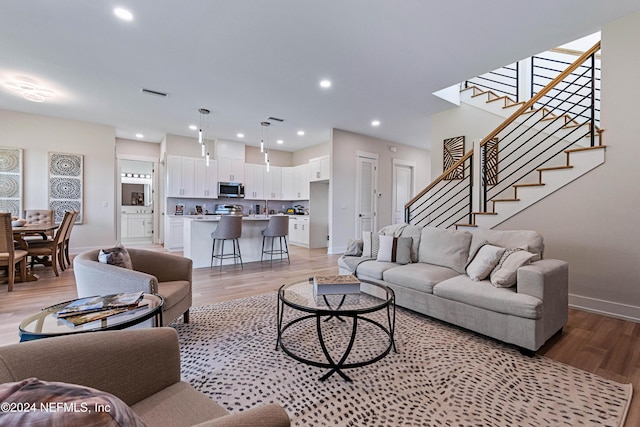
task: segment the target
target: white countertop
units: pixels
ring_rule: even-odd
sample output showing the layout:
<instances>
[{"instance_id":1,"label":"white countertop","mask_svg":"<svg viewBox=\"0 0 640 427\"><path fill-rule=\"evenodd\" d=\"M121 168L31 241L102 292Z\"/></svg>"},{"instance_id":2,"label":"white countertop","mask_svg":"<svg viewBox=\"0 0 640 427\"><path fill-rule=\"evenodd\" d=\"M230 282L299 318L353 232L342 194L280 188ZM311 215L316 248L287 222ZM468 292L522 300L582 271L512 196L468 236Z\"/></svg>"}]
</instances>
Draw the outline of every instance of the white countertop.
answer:
<instances>
[{"instance_id":1,"label":"white countertop","mask_svg":"<svg viewBox=\"0 0 640 427\"><path fill-rule=\"evenodd\" d=\"M195 221L219 221L221 217L220 215L171 215L177 218L182 218L186 220ZM273 216L278 216L277 214L275 215L253 215L243 216L243 221L262 221L269 220ZM287 215L293 217L308 218L308 215Z\"/></svg>"}]
</instances>

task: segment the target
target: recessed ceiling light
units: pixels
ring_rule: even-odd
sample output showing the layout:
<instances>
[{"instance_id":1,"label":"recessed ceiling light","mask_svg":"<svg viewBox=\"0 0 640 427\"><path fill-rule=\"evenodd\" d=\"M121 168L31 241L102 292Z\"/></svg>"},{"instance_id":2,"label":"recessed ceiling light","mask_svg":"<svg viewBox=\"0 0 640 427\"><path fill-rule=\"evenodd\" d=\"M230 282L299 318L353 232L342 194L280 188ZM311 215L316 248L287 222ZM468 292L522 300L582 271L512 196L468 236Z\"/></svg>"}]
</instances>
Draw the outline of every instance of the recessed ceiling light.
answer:
<instances>
[{"instance_id":1,"label":"recessed ceiling light","mask_svg":"<svg viewBox=\"0 0 640 427\"><path fill-rule=\"evenodd\" d=\"M297 131L297 135L300 136L304 136L305 134L306 133L302 130L298 130L300 131Z\"/></svg>"},{"instance_id":2,"label":"recessed ceiling light","mask_svg":"<svg viewBox=\"0 0 640 427\"><path fill-rule=\"evenodd\" d=\"M144 136L143 134L139 133L138 132L135 136L137 137L135 138L143 138Z\"/></svg>"},{"instance_id":3,"label":"recessed ceiling light","mask_svg":"<svg viewBox=\"0 0 640 427\"><path fill-rule=\"evenodd\" d=\"M332 84L330 80L324 79L326 80L321 80L320 83L319 82L321 88L326 88L324 89L331 87Z\"/></svg>"},{"instance_id":4,"label":"recessed ceiling light","mask_svg":"<svg viewBox=\"0 0 640 427\"><path fill-rule=\"evenodd\" d=\"M371 123L372 126L376 127L380 125L380 121L378 120L373 120Z\"/></svg>"},{"instance_id":5,"label":"recessed ceiling light","mask_svg":"<svg viewBox=\"0 0 640 427\"><path fill-rule=\"evenodd\" d=\"M277 139L277 144L282 144L285 142L283 140L279 139L278 141Z\"/></svg>"},{"instance_id":6,"label":"recessed ceiling light","mask_svg":"<svg viewBox=\"0 0 640 427\"><path fill-rule=\"evenodd\" d=\"M119 18L123 20L129 21L133 21L133 16L131 12L123 8L115 8L114 10L114 14Z\"/></svg>"},{"instance_id":7,"label":"recessed ceiling light","mask_svg":"<svg viewBox=\"0 0 640 427\"><path fill-rule=\"evenodd\" d=\"M189 129L194 130L194 131L198 129L199 128L195 125L191 125L190 124Z\"/></svg>"},{"instance_id":8,"label":"recessed ceiling light","mask_svg":"<svg viewBox=\"0 0 640 427\"><path fill-rule=\"evenodd\" d=\"M239 138L243 138L246 136L242 133L237 133L237 137Z\"/></svg>"}]
</instances>

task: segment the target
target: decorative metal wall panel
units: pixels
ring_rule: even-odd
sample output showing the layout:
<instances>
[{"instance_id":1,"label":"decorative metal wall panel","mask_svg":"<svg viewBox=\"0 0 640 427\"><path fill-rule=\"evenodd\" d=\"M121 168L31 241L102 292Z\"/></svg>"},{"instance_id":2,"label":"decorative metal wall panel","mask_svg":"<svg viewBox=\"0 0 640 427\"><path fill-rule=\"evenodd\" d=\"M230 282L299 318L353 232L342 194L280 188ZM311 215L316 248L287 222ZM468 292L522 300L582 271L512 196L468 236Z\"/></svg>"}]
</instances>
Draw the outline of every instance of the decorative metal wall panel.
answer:
<instances>
[{"instance_id":1,"label":"decorative metal wall panel","mask_svg":"<svg viewBox=\"0 0 640 427\"><path fill-rule=\"evenodd\" d=\"M486 158L483 159L483 170L485 171L486 181L486 185L496 185L498 182L498 138L493 138L488 141L485 147L484 151Z\"/></svg>"},{"instance_id":2,"label":"decorative metal wall panel","mask_svg":"<svg viewBox=\"0 0 640 427\"><path fill-rule=\"evenodd\" d=\"M49 208L54 210L55 223L61 223L65 211L76 210L79 214L75 223L78 224L83 224L83 156L78 154L56 153L49 153Z\"/></svg>"},{"instance_id":3,"label":"decorative metal wall panel","mask_svg":"<svg viewBox=\"0 0 640 427\"><path fill-rule=\"evenodd\" d=\"M464 156L465 137L463 136L453 138L445 139L443 146L443 171L446 171L453 166L453 165ZM464 178L464 165L462 164L445 176L444 180L455 180Z\"/></svg>"},{"instance_id":4,"label":"decorative metal wall panel","mask_svg":"<svg viewBox=\"0 0 640 427\"><path fill-rule=\"evenodd\" d=\"M7 147L0 147L0 212L9 212L12 216L23 217L23 162L22 149Z\"/></svg>"}]
</instances>

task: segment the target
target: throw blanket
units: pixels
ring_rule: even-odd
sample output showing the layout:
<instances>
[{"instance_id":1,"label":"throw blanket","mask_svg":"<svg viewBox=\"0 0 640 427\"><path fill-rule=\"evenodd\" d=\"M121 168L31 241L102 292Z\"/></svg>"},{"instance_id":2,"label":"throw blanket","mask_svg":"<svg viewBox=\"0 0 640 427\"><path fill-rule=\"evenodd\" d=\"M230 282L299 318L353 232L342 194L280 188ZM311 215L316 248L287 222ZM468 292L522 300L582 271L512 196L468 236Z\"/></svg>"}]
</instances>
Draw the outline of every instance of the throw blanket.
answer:
<instances>
[{"instance_id":1,"label":"throw blanket","mask_svg":"<svg viewBox=\"0 0 640 427\"><path fill-rule=\"evenodd\" d=\"M395 237L401 237L402 232L408 224L404 223L399 223L401 224L395 224L384 227L380 230L380 234L387 235L392 235Z\"/></svg>"},{"instance_id":2,"label":"throw blanket","mask_svg":"<svg viewBox=\"0 0 640 427\"><path fill-rule=\"evenodd\" d=\"M344 256L342 256L341 259L348 270L350 270L354 274L356 270L358 265L363 262L370 260L375 260L375 258L367 257Z\"/></svg>"}]
</instances>

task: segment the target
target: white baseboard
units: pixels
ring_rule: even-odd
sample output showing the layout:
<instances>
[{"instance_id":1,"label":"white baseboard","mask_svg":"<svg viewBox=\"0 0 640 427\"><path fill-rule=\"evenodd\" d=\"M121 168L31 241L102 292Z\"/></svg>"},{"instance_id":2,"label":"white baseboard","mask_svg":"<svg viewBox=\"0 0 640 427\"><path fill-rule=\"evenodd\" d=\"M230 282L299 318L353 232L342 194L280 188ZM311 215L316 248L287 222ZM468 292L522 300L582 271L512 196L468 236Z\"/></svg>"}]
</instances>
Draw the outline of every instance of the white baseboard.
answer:
<instances>
[{"instance_id":1,"label":"white baseboard","mask_svg":"<svg viewBox=\"0 0 640 427\"><path fill-rule=\"evenodd\" d=\"M569 296L569 306L573 308L621 319L640 323L640 307L587 297L571 294Z\"/></svg>"},{"instance_id":2,"label":"white baseboard","mask_svg":"<svg viewBox=\"0 0 640 427\"><path fill-rule=\"evenodd\" d=\"M347 247L346 245L342 246L331 246L327 248L327 254L331 254L329 255L336 254L342 254L346 251Z\"/></svg>"}]
</instances>

